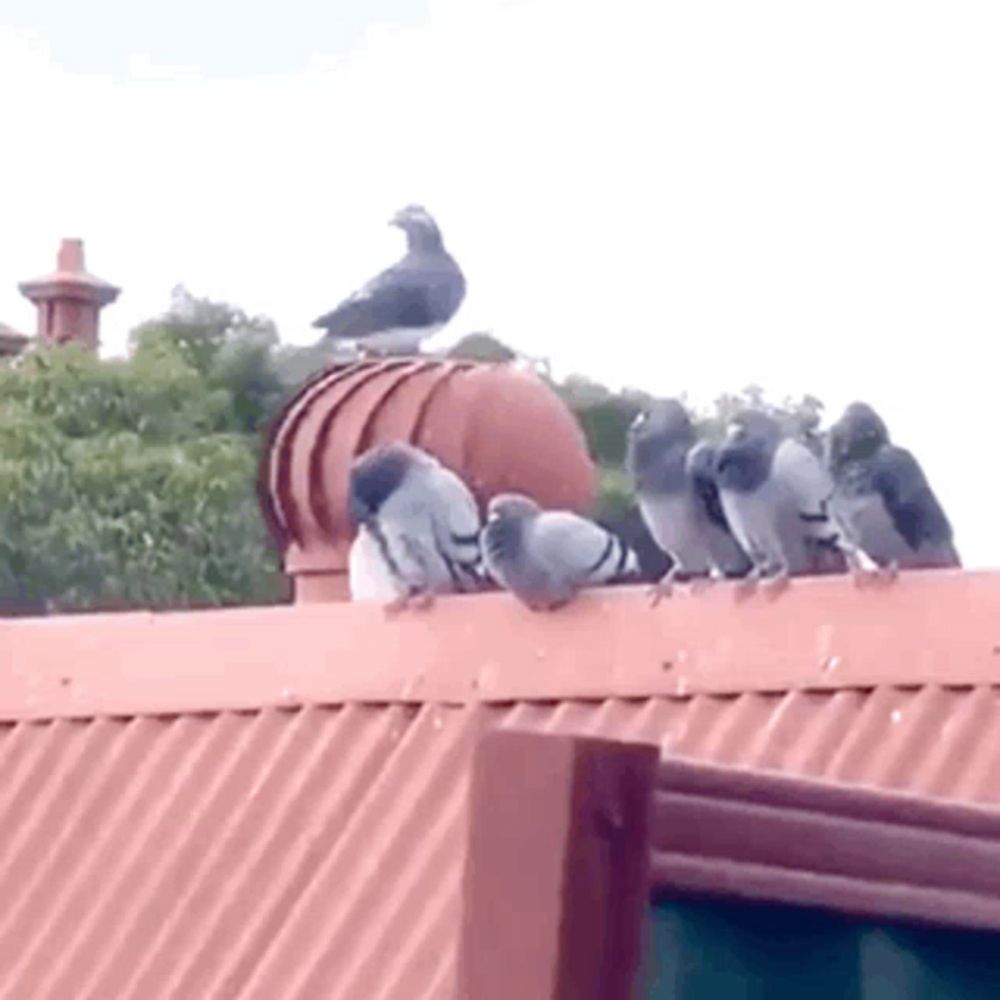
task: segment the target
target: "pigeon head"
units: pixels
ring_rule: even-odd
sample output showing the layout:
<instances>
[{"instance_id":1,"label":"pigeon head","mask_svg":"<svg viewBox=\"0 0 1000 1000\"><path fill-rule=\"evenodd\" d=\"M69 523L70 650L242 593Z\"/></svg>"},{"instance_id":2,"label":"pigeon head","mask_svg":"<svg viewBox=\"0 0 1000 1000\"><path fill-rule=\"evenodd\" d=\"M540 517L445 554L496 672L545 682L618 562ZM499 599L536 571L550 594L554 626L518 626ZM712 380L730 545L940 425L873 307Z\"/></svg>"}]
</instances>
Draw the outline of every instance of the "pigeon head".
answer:
<instances>
[{"instance_id":1,"label":"pigeon head","mask_svg":"<svg viewBox=\"0 0 1000 1000\"><path fill-rule=\"evenodd\" d=\"M693 441L695 437L694 429L687 411L678 400L669 399L654 403L636 417L629 428L628 435L630 439L637 440L654 437L667 441L681 440L687 442Z\"/></svg>"},{"instance_id":2,"label":"pigeon head","mask_svg":"<svg viewBox=\"0 0 1000 1000\"><path fill-rule=\"evenodd\" d=\"M681 489L685 481L684 467L687 454L697 438L687 410L677 400L665 400L655 403L636 417L627 431L626 466L640 492L673 492Z\"/></svg>"},{"instance_id":3,"label":"pigeon head","mask_svg":"<svg viewBox=\"0 0 1000 1000\"><path fill-rule=\"evenodd\" d=\"M487 509L487 521L491 522L531 518L541 513L541 508L537 503L528 497L521 494L511 493L505 493L494 496L489 502Z\"/></svg>"},{"instance_id":4,"label":"pigeon head","mask_svg":"<svg viewBox=\"0 0 1000 1000\"><path fill-rule=\"evenodd\" d=\"M740 412L732 418L727 428L725 439L727 443L752 442L765 441L771 443L777 443L781 436L781 426L775 418L760 410L747 409Z\"/></svg>"},{"instance_id":5,"label":"pigeon head","mask_svg":"<svg viewBox=\"0 0 1000 1000\"><path fill-rule=\"evenodd\" d=\"M369 524L377 517L383 505L399 488L411 467L419 461L420 455L413 449L399 442L394 442L375 447L362 455L355 462L351 470L348 503L350 514L355 523L360 525Z\"/></svg>"},{"instance_id":6,"label":"pigeon head","mask_svg":"<svg viewBox=\"0 0 1000 1000\"><path fill-rule=\"evenodd\" d=\"M716 479L720 488L741 492L752 492L765 482L769 474L774 455L782 435L780 426L774 418L762 411L746 410L736 415L730 423L723 443L717 452L716 467Z\"/></svg>"},{"instance_id":7,"label":"pigeon head","mask_svg":"<svg viewBox=\"0 0 1000 1000\"><path fill-rule=\"evenodd\" d=\"M390 220L390 224L399 228L406 234L409 249L432 249L442 247L441 233L434 219L426 209L419 205L411 204L399 210Z\"/></svg>"},{"instance_id":8,"label":"pigeon head","mask_svg":"<svg viewBox=\"0 0 1000 1000\"><path fill-rule=\"evenodd\" d=\"M856 402L848 406L841 418L830 429L827 440L827 456L831 469L839 469L849 462L867 459L889 442L889 435L885 424L873 408L863 402Z\"/></svg>"}]
</instances>

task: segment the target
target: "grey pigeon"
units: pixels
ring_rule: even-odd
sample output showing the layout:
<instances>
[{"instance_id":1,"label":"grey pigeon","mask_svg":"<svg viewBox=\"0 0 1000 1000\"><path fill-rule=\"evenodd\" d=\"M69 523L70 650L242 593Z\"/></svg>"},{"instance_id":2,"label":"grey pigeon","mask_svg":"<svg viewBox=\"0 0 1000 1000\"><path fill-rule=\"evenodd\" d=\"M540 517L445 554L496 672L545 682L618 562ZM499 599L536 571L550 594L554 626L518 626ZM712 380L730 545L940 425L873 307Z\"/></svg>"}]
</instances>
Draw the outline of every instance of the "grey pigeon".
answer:
<instances>
[{"instance_id":1,"label":"grey pigeon","mask_svg":"<svg viewBox=\"0 0 1000 1000\"><path fill-rule=\"evenodd\" d=\"M840 537L827 509L834 485L820 459L802 442L784 435L777 421L762 411L748 410L738 415L731 423L727 435L716 456L715 475L723 510L735 537L754 564L743 589L749 589L759 580L767 577L775 590L785 585L790 575L814 573L827 569L846 570L840 547Z\"/></svg>"},{"instance_id":2,"label":"grey pigeon","mask_svg":"<svg viewBox=\"0 0 1000 1000\"><path fill-rule=\"evenodd\" d=\"M912 453L892 444L885 424L871 406L858 402L851 404L829 432L827 440L828 464L835 486L830 508L844 538L853 571L861 576L874 566L894 576L898 569L960 567L960 559L953 543L951 525ZM865 558L875 565L865 566Z\"/></svg>"},{"instance_id":3,"label":"grey pigeon","mask_svg":"<svg viewBox=\"0 0 1000 1000\"><path fill-rule=\"evenodd\" d=\"M317 319L313 325L325 330L324 340L347 340L355 342L361 349L376 353L413 353L422 341L439 330L455 315L465 296L466 286L464 277L456 262L444 248L440 230L430 214L421 206L411 205L398 212L390 222L404 231L407 241L407 252L396 264L382 272L333 310Z\"/></svg>"},{"instance_id":4,"label":"grey pigeon","mask_svg":"<svg viewBox=\"0 0 1000 1000\"><path fill-rule=\"evenodd\" d=\"M429 603L437 593L475 591L481 582L478 537L480 522L476 501L460 478L427 453L398 441L375 447L356 459L350 472L349 510L359 529L349 557L349 578L352 600L381 600L390 608Z\"/></svg>"},{"instance_id":5,"label":"grey pigeon","mask_svg":"<svg viewBox=\"0 0 1000 1000\"><path fill-rule=\"evenodd\" d=\"M627 437L626 467L633 480L641 513L654 540L672 561L671 567L654 589L654 596L667 595L678 575L716 578L745 575L751 568L750 561L733 536L723 511L714 477L715 450L706 442L700 442L686 409L675 399L657 403L636 417L629 429Z\"/></svg>"},{"instance_id":6,"label":"grey pigeon","mask_svg":"<svg viewBox=\"0 0 1000 1000\"><path fill-rule=\"evenodd\" d=\"M481 533L481 551L486 570L493 579L533 610L550 610L567 603L584 587L606 583L638 573L638 566L634 555L619 537L587 519L567 511L544 511L532 500L520 494L499 494L489 502L486 522Z\"/></svg>"}]
</instances>

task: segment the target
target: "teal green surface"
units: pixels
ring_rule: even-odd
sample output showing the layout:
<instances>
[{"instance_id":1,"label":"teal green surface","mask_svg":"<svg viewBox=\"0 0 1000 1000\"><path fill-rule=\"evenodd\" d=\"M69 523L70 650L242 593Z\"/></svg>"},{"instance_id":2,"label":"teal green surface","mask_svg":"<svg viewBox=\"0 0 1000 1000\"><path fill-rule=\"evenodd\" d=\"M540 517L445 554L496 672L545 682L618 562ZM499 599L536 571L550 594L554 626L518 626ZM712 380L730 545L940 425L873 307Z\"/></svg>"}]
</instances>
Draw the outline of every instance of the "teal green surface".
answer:
<instances>
[{"instance_id":1,"label":"teal green surface","mask_svg":"<svg viewBox=\"0 0 1000 1000\"><path fill-rule=\"evenodd\" d=\"M817 910L785 906L666 900L655 903L650 914L645 997L649 1000L808 1000L929 1000L933 998L1000 999L1000 935L855 922Z\"/></svg>"}]
</instances>

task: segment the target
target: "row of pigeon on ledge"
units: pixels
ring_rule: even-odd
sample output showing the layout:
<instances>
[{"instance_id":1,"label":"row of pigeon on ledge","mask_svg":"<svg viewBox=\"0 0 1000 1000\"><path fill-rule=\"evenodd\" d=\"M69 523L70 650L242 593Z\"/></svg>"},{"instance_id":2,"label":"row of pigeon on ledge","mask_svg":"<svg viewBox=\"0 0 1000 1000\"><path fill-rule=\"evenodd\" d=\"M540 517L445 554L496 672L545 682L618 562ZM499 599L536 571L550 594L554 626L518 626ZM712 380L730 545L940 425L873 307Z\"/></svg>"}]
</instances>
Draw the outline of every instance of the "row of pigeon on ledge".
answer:
<instances>
[{"instance_id":1,"label":"row of pigeon on ledge","mask_svg":"<svg viewBox=\"0 0 1000 1000\"><path fill-rule=\"evenodd\" d=\"M747 596L758 586L777 594L792 576L851 571L856 582L894 578L900 569L960 566L949 522L913 455L891 443L885 424L870 406L855 402L828 432L821 457L767 414L750 409L736 416L719 446L699 439L689 415L681 403L668 399L640 414L629 429L627 463L649 533L671 561L671 568L652 590L653 603L670 594L676 581L687 579L696 589L722 578L738 579L737 596ZM568 511L546 511L526 495L500 494L489 500L486 523L481 526L477 504L462 479L430 455L405 443L393 442L375 447L354 461L350 482L349 507L359 530L349 557L351 598L377 600L392 609L429 604L437 593L477 591L493 580L535 611L566 605L583 587L638 577L637 558L621 538L596 523Z\"/></svg>"}]
</instances>

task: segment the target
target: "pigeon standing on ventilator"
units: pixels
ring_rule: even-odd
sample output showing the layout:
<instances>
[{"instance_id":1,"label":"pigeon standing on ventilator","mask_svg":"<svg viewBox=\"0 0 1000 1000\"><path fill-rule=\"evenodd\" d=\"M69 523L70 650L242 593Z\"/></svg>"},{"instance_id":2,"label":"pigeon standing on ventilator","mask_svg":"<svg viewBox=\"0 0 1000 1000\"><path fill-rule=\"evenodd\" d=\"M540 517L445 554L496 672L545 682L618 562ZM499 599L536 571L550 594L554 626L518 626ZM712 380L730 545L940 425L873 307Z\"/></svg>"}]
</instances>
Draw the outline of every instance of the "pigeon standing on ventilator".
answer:
<instances>
[{"instance_id":1,"label":"pigeon standing on ventilator","mask_svg":"<svg viewBox=\"0 0 1000 1000\"><path fill-rule=\"evenodd\" d=\"M398 262L378 275L334 309L317 319L313 325L324 330L324 341L352 341L364 352L381 354L404 354L416 352L421 342L437 332L452 319L464 300L466 285L462 271L444 246L440 229L429 213L422 206L410 205L398 212L390 222L404 231L407 242L407 252Z\"/></svg>"}]
</instances>

